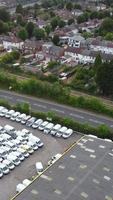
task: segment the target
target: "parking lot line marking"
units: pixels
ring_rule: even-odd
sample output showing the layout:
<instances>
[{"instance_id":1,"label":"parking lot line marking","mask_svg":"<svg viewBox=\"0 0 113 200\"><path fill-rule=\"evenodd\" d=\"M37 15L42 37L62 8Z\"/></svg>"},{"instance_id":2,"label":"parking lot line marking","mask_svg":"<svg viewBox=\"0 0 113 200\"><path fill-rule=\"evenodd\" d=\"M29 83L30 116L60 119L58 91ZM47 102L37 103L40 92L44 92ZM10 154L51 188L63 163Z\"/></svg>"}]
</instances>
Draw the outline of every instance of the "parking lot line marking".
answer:
<instances>
[{"instance_id":1,"label":"parking lot line marking","mask_svg":"<svg viewBox=\"0 0 113 200\"><path fill-rule=\"evenodd\" d=\"M89 121L99 124L104 124L104 122L96 120L90 118Z\"/></svg>"},{"instance_id":2,"label":"parking lot line marking","mask_svg":"<svg viewBox=\"0 0 113 200\"><path fill-rule=\"evenodd\" d=\"M82 197L87 198L88 198L88 194L84 192L82 192L81 195Z\"/></svg>"},{"instance_id":3,"label":"parking lot line marking","mask_svg":"<svg viewBox=\"0 0 113 200\"><path fill-rule=\"evenodd\" d=\"M97 184L101 183L96 179L93 179L93 182Z\"/></svg>"},{"instance_id":4,"label":"parking lot line marking","mask_svg":"<svg viewBox=\"0 0 113 200\"><path fill-rule=\"evenodd\" d=\"M26 188L19 193L18 193L11 198L10 200L16 200L14 199L20 195L20 194L24 192L24 191L28 186L29 188L31 184L36 180L50 168L55 164L53 162L51 165L46 167L42 173L37 175ZM86 136L87 135L83 135L81 138L76 141L68 148L67 148L59 159L57 159L55 163L63 157L65 156L65 154L69 152L73 147L77 146L77 143L81 141L81 139L85 138Z\"/></svg>"},{"instance_id":5,"label":"parking lot line marking","mask_svg":"<svg viewBox=\"0 0 113 200\"><path fill-rule=\"evenodd\" d=\"M42 174L40 177L46 180L51 181L52 181L52 178L46 175Z\"/></svg>"},{"instance_id":6,"label":"parking lot line marking","mask_svg":"<svg viewBox=\"0 0 113 200\"><path fill-rule=\"evenodd\" d=\"M110 181L111 178L107 176L104 176L104 178L105 180Z\"/></svg>"}]
</instances>

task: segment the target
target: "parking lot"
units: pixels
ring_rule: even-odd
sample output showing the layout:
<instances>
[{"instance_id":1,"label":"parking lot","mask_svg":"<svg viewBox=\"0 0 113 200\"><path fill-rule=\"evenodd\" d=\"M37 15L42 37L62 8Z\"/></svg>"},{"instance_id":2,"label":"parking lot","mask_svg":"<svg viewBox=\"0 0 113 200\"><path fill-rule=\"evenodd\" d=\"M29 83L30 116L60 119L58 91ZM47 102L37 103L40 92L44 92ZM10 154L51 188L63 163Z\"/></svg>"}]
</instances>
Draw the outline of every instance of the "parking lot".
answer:
<instances>
[{"instance_id":1,"label":"parking lot","mask_svg":"<svg viewBox=\"0 0 113 200\"><path fill-rule=\"evenodd\" d=\"M9 200L16 192L16 185L21 182L26 178L31 179L31 177L36 175L35 163L38 161L41 161L46 168L47 163L53 155L64 152L64 150L68 148L73 142L73 141L77 140L82 136L73 134L71 137L66 140L62 139L64 138L58 138L50 136L52 135L47 135L36 129L31 128L21 124L22 123L13 122L9 119L7 119L4 117L0 117L0 125L3 126L7 124L11 125L12 126L17 130L21 130L24 128L25 128L31 131L35 136L39 137L44 144L43 148L41 148L33 153L32 155L23 162L7 175L4 175L4 177L0 179L0 200Z\"/></svg>"}]
</instances>

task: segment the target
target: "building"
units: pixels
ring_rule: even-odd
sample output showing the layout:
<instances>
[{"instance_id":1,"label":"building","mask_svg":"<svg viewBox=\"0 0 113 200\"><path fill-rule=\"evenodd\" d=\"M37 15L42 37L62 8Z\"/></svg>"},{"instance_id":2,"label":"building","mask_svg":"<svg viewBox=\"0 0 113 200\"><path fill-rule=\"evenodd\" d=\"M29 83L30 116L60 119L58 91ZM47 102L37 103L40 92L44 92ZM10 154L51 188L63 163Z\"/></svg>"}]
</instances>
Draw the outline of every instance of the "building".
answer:
<instances>
[{"instance_id":1,"label":"building","mask_svg":"<svg viewBox=\"0 0 113 200\"><path fill-rule=\"evenodd\" d=\"M4 49L8 50L15 49L22 49L22 47L24 43L22 40L14 36L10 37L11 36L6 36L4 37L3 37L2 41Z\"/></svg>"}]
</instances>

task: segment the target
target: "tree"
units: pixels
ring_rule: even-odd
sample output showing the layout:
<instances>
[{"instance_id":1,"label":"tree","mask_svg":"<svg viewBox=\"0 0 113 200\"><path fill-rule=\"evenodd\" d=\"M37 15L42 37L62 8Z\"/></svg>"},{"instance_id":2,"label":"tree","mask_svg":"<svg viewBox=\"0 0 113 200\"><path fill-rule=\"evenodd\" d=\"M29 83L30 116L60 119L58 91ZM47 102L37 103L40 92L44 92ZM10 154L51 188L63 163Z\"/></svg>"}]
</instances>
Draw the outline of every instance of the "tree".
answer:
<instances>
[{"instance_id":1,"label":"tree","mask_svg":"<svg viewBox=\"0 0 113 200\"><path fill-rule=\"evenodd\" d=\"M25 28L21 28L21 29L18 33L18 37L24 41L28 38L28 34Z\"/></svg>"},{"instance_id":2,"label":"tree","mask_svg":"<svg viewBox=\"0 0 113 200\"><path fill-rule=\"evenodd\" d=\"M21 25L22 27L24 25L23 16L20 14L18 14L17 17L17 24Z\"/></svg>"},{"instance_id":3,"label":"tree","mask_svg":"<svg viewBox=\"0 0 113 200\"><path fill-rule=\"evenodd\" d=\"M43 29L37 28L34 30L34 34L37 40L40 40L45 38L45 33Z\"/></svg>"},{"instance_id":4,"label":"tree","mask_svg":"<svg viewBox=\"0 0 113 200\"><path fill-rule=\"evenodd\" d=\"M83 14L79 16L78 15L77 22L78 24L82 23L86 21L88 21L89 17L89 13L88 12L84 12L84 14Z\"/></svg>"},{"instance_id":5,"label":"tree","mask_svg":"<svg viewBox=\"0 0 113 200\"><path fill-rule=\"evenodd\" d=\"M105 35L105 39L111 41L113 40L113 33L109 32Z\"/></svg>"},{"instance_id":6,"label":"tree","mask_svg":"<svg viewBox=\"0 0 113 200\"><path fill-rule=\"evenodd\" d=\"M82 8L80 4L76 4L75 2L74 7L74 9L78 9L81 10Z\"/></svg>"},{"instance_id":7,"label":"tree","mask_svg":"<svg viewBox=\"0 0 113 200\"><path fill-rule=\"evenodd\" d=\"M99 34L104 36L105 35L109 32L112 32L113 30L113 20L110 18L106 18L101 25L101 26L99 30Z\"/></svg>"},{"instance_id":8,"label":"tree","mask_svg":"<svg viewBox=\"0 0 113 200\"><path fill-rule=\"evenodd\" d=\"M102 65L102 59L100 54L99 53L96 57L95 61L94 66L96 70Z\"/></svg>"},{"instance_id":9,"label":"tree","mask_svg":"<svg viewBox=\"0 0 113 200\"><path fill-rule=\"evenodd\" d=\"M2 23L4 22L0 20L0 34L7 33L9 29L8 24L6 23Z\"/></svg>"},{"instance_id":10,"label":"tree","mask_svg":"<svg viewBox=\"0 0 113 200\"><path fill-rule=\"evenodd\" d=\"M16 8L16 13L24 14L23 13L23 8L21 4L18 4Z\"/></svg>"},{"instance_id":11,"label":"tree","mask_svg":"<svg viewBox=\"0 0 113 200\"><path fill-rule=\"evenodd\" d=\"M58 26L58 17L54 17L51 21L51 26L53 30Z\"/></svg>"},{"instance_id":12,"label":"tree","mask_svg":"<svg viewBox=\"0 0 113 200\"><path fill-rule=\"evenodd\" d=\"M71 11L73 8L73 4L71 2L67 2L66 7L67 10Z\"/></svg>"},{"instance_id":13,"label":"tree","mask_svg":"<svg viewBox=\"0 0 113 200\"><path fill-rule=\"evenodd\" d=\"M28 22L26 26L26 30L28 34L28 36L30 39L33 35L34 29L34 24L32 22Z\"/></svg>"},{"instance_id":14,"label":"tree","mask_svg":"<svg viewBox=\"0 0 113 200\"><path fill-rule=\"evenodd\" d=\"M106 62L99 66L96 72L96 82L100 90L100 92L101 92L105 95L113 95L113 61L109 62Z\"/></svg>"},{"instance_id":15,"label":"tree","mask_svg":"<svg viewBox=\"0 0 113 200\"><path fill-rule=\"evenodd\" d=\"M68 25L70 25L74 23L74 19L72 18L71 17L68 21Z\"/></svg>"},{"instance_id":16,"label":"tree","mask_svg":"<svg viewBox=\"0 0 113 200\"><path fill-rule=\"evenodd\" d=\"M48 24L45 28L45 33L46 31L47 35L49 35L51 31L51 26L49 25Z\"/></svg>"},{"instance_id":17,"label":"tree","mask_svg":"<svg viewBox=\"0 0 113 200\"><path fill-rule=\"evenodd\" d=\"M58 25L60 28L64 27L66 25L65 21L61 20L59 20Z\"/></svg>"},{"instance_id":18,"label":"tree","mask_svg":"<svg viewBox=\"0 0 113 200\"><path fill-rule=\"evenodd\" d=\"M58 35L54 35L53 39L52 40L55 45L58 45L60 40Z\"/></svg>"},{"instance_id":19,"label":"tree","mask_svg":"<svg viewBox=\"0 0 113 200\"><path fill-rule=\"evenodd\" d=\"M7 11L3 8L1 9L0 10L0 20L4 21L2 22L6 22L10 21L10 15L8 11Z\"/></svg>"}]
</instances>

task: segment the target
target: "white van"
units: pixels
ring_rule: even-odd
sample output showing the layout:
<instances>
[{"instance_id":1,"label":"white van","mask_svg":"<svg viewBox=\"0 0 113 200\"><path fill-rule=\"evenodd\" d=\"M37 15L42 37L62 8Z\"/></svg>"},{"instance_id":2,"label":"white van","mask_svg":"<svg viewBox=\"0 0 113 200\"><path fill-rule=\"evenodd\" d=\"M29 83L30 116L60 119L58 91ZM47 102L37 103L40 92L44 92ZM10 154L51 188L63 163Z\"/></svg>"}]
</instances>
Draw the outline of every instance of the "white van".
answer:
<instances>
[{"instance_id":1,"label":"white van","mask_svg":"<svg viewBox=\"0 0 113 200\"><path fill-rule=\"evenodd\" d=\"M44 121L38 128L39 130L43 131L45 127L46 127L49 122L48 121Z\"/></svg>"},{"instance_id":2,"label":"white van","mask_svg":"<svg viewBox=\"0 0 113 200\"><path fill-rule=\"evenodd\" d=\"M43 171L43 166L41 162L36 162L36 165L35 163L37 173L39 173Z\"/></svg>"},{"instance_id":3,"label":"white van","mask_svg":"<svg viewBox=\"0 0 113 200\"><path fill-rule=\"evenodd\" d=\"M26 188L31 182L30 180L26 179L24 179L22 183L24 185L25 185Z\"/></svg>"},{"instance_id":4,"label":"white van","mask_svg":"<svg viewBox=\"0 0 113 200\"><path fill-rule=\"evenodd\" d=\"M16 122L22 122L20 121L26 117L26 114L23 113L23 114L18 115L16 118Z\"/></svg>"},{"instance_id":5,"label":"white van","mask_svg":"<svg viewBox=\"0 0 113 200\"><path fill-rule=\"evenodd\" d=\"M21 122L23 124L25 124L31 117L32 116L28 115L22 119Z\"/></svg>"},{"instance_id":6,"label":"white van","mask_svg":"<svg viewBox=\"0 0 113 200\"><path fill-rule=\"evenodd\" d=\"M18 115L19 117L20 113L21 112L15 112L11 117L10 119L13 121L15 121Z\"/></svg>"},{"instance_id":7,"label":"white van","mask_svg":"<svg viewBox=\"0 0 113 200\"><path fill-rule=\"evenodd\" d=\"M5 107L1 106L0 107L0 114L4 108L5 110Z\"/></svg>"},{"instance_id":8,"label":"white van","mask_svg":"<svg viewBox=\"0 0 113 200\"><path fill-rule=\"evenodd\" d=\"M5 131L9 134L10 134L14 133L15 129L14 127L9 125L5 125L4 128Z\"/></svg>"},{"instance_id":9,"label":"white van","mask_svg":"<svg viewBox=\"0 0 113 200\"><path fill-rule=\"evenodd\" d=\"M37 137L35 136L31 133L29 136L29 137L28 141L31 142L32 142L38 145L39 149L40 148L44 145L42 141L41 143L41 140Z\"/></svg>"},{"instance_id":10,"label":"white van","mask_svg":"<svg viewBox=\"0 0 113 200\"><path fill-rule=\"evenodd\" d=\"M56 135L57 137L61 137L67 130L67 127L63 126L62 128L57 131Z\"/></svg>"},{"instance_id":11,"label":"white van","mask_svg":"<svg viewBox=\"0 0 113 200\"><path fill-rule=\"evenodd\" d=\"M27 145L33 149L33 150L37 150L38 149L38 145L34 144L36 143L31 142L27 142Z\"/></svg>"},{"instance_id":12,"label":"white van","mask_svg":"<svg viewBox=\"0 0 113 200\"><path fill-rule=\"evenodd\" d=\"M4 159L2 163L4 164L11 170L15 168L15 165L10 161L6 159L5 160Z\"/></svg>"},{"instance_id":13,"label":"white van","mask_svg":"<svg viewBox=\"0 0 113 200\"><path fill-rule=\"evenodd\" d=\"M6 133L2 134L1 133L0 137L4 139L5 140L11 140L11 136Z\"/></svg>"},{"instance_id":14,"label":"white van","mask_svg":"<svg viewBox=\"0 0 113 200\"><path fill-rule=\"evenodd\" d=\"M4 174L8 174L10 171L7 166L6 164L0 163L0 169L3 173Z\"/></svg>"},{"instance_id":15,"label":"white van","mask_svg":"<svg viewBox=\"0 0 113 200\"><path fill-rule=\"evenodd\" d=\"M52 123L48 123L46 127L44 129L44 133L48 134L52 129L54 126L54 124Z\"/></svg>"},{"instance_id":16,"label":"white van","mask_svg":"<svg viewBox=\"0 0 113 200\"><path fill-rule=\"evenodd\" d=\"M0 148L0 157L4 158L8 157L6 156L8 155L6 150L4 148L3 150L1 146Z\"/></svg>"},{"instance_id":17,"label":"white van","mask_svg":"<svg viewBox=\"0 0 113 200\"><path fill-rule=\"evenodd\" d=\"M7 118L11 118L11 116L16 112L14 110L10 110L6 113L5 117Z\"/></svg>"},{"instance_id":18,"label":"white van","mask_svg":"<svg viewBox=\"0 0 113 200\"><path fill-rule=\"evenodd\" d=\"M7 160L11 161L11 163L12 161L14 165L17 166L20 164L20 160L17 158L18 157L11 154L10 154L7 156Z\"/></svg>"},{"instance_id":19,"label":"white van","mask_svg":"<svg viewBox=\"0 0 113 200\"><path fill-rule=\"evenodd\" d=\"M43 122L43 120L41 119L39 119L35 121L32 126L34 129L39 127Z\"/></svg>"},{"instance_id":20,"label":"white van","mask_svg":"<svg viewBox=\"0 0 113 200\"><path fill-rule=\"evenodd\" d=\"M66 129L68 130L64 133L63 133L62 137L66 139L66 138L70 137L73 133L73 130L71 129Z\"/></svg>"},{"instance_id":21,"label":"white van","mask_svg":"<svg viewBox=\"0 0 113 200\"><path fill-rule=\"evenodd\" d=\"M19 193L23 191L21 190L24 190L26 186L20 183L16 186L16 192L18 192Z\"/></svg>"},{"instance_id":22,"label":"white van","mask_svg":"<svg viewBox=\"0 0 113 200\"><path fill-rule=\"evenodd\" d=\"M4 144L9 147L13 150L15 151L17 148L17 146L13 143L10 141L6 141Z\"/></svg>"},{"instance_id":23,"label":"white van","mask_svg":"<svg viewBox=\"0 0 113 200\"><path fill-rule=\"evenodd\" d=\"M4 108L3 108L0 113L1 118L2 117L4 116L8 113L8 109Z\"/></svg>"},{"instance_id":24,"label":"white van","mask_svg":"<svg viewBox=\"0 0 113 200\"><path fill-rule=\"evenodd\" d=\"M52 129L50 133L51 135L55 135L58 131L60 128L61 130L61 125L60 124L56 124Z\"/></svg>"},{"instance_id":25,"label":"white van","mask_svg":"<svg viewBox=\"0 0 113 200\"><path fill-rule=\"evenodd\" d=\"M17 158L21 161L23 161L25 158L22 153L18 152L19 151L15 151L11 153L13 155L17 157L19 157Z\"/></svg>"}]
</instances>

